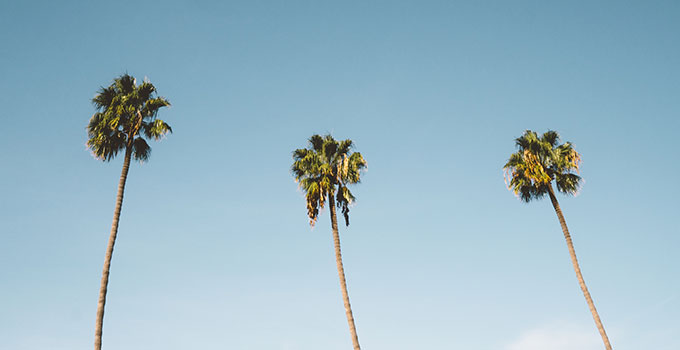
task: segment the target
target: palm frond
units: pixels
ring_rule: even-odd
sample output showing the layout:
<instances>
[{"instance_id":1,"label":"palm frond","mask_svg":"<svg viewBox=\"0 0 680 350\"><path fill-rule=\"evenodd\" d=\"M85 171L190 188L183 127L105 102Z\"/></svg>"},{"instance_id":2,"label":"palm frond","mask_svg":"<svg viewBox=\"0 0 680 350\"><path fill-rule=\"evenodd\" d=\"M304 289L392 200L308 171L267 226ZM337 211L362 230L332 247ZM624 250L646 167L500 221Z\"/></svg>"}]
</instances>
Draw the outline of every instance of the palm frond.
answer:
<instances>
[{"instance_id":1,"label":"palm frond","mask_svg":"<svg viewBox=\"0 0 680 350\"><path fill-rule=\"evenodd\" d=\"M94 104L97 109L105 108L111 105L116 95L115 87L110 86L105 88L101 87L96 96L92 99L92 103Z\"/></svg>"},{"instance_id":2,"label":"palm frond","mask_svg":"<svg viewBox=\"0 0 680 350\"><path fill-rule=\"evenodd\" d=\"M136 83L136 79L126 73L122 75L118 78L114 80L114 84L119 93L126 95L130 94L134 92Z\"/></svg>"},{"instance_id":3,"label":"palm frond","mask_svg":"<svg viewBox=\"0 0 680 350\"><path fill-rule=\"evenodd\" d=\"M167 107L171 105L167 99L160 97L156 97L158 98L153 98L145 100L145 102L142 107L141 112L144 117L155 117L159 109L163 107Z\"/></svg>"},{"instance_id":4,"label":"palm frond","mask_svg":"<svg viewBox=\"0 0 680 350\"><path fill-rule=\"evenodd\" d=\"M343 182L347 184L355 184L360 183L360 175L361 171L365 169L367 165L367 163L363 157L360 152L355 152L350 155L347 159L346 163L347 163L345 171L342 178Z\"/></svg>"},{"instance_id":5,"label":"palm frond","mask_svg":"<svg viewBox=\"0 0 680 350\"><path fill-rule=\"evenodd\" d=\"M337 192L336 199L337 206L340 208L345 220L346 226L349 226L349 206L354 202L356 198L352 194L349 189L345 186L340 185Z\"/></svg>"},{"instance_id":6,"label":"palm frond","mask_svg":"<svg viewBox=\"0 0 680 350\"><path fill-rule=\"evenodd\" d=\"M556 175L556 186L558 190L562 193L570 195L575 195L579 191L581 184L581 177L575 174L571 173L560 174Z\"/></svg>"},{"instance_id":7,"label":"palm frond","mask_svg":"<svg viewBox=\"0 0 680 350\"><path fill-rule=\"evenodd\" d=\"M136 94L139 100L141 101L145 101L149 100L152 96L152 95L156 90L155 86L149 82L145 81L143 83L138 86L136 90Z\"/></svg>"},{"instance_id":8,"label":"palm frond","mask_svg":"<svg viewBox=\"0 0 680 350\"><path fill-rule=\"evenodd\" d=\"M321 152L324 141L322 137L319 135L315 134L310 137L308 141L309 143L312 147L311 149L317 152Z\"/></svg>"},{"instance_id":9,"label":"palm frond","mask_svg":"<svg viewBox=\"0 0 680 350\"><path fill-rule=\"evenodd\" d=\"M548 143L551 147L555 147L559 141L560 138L558 133L555 131L550 130L548 131L542 135L541 140L542 141Z\"/></svg>"},{"instance_id":10,"label":"palm frond","mask_svg":"<svg viewBox=\"0 0 680 350\"><path fill-rule=\"evenodd\" d=\"M162 120L156 119L152 122L142 122L142 130L145 136L149 138L152 138L156 140L160 139L168 133L172 133L172 128L166 123Z\"/></svg>"},{"instance_id":11,"label":"palm frond","mask_svg":"<svg viewBox=\"0 0 680 350\"><path fill-rule=\"evenodd\" d=\"M353 141L349 139L345 139L347 140L340 141L338 145L337 154L344 156L349 154L353 146Z\"/></svg>"},{"instance_id":12,"label":"palm frond","mask_svg":"<svg viewBox=\"0 0 680 350\"><path fill-rule=\"evenodd\" d=\"M133 153L132 155L134 159L139 161L144 162L148 160L151 152L151 148L143 138L139 137L134 140L132 145L133 149Z\"/></svg>"},{"instance_id":13,"label":"palm frond","mask_svg":"<svg viewBox=\"0 0 680 350\"><path fill-rule=\"evenodd\" d=\"M334 158L338 149L338 144L330 135L326 135L325 139L324 137L324 142L322 146L322 152L323 156L328 163L333 163Z\"/></svg>"}]
</instances>

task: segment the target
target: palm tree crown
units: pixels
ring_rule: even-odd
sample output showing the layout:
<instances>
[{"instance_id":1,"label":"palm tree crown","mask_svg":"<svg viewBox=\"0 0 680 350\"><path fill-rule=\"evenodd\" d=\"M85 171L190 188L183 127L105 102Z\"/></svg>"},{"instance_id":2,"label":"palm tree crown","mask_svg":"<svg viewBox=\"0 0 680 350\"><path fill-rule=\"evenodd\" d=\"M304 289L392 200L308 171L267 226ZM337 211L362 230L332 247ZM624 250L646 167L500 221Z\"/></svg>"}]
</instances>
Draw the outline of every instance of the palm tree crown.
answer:
<instances>
[{"instance_id":1,"label":"palm tree crown","mask_svg":"<svg viewBox=\"0 0 680 350\"><path fill-rule=\"evenodd\" d=\"M341 209L345 219L346 225L349 225L349 205L353 203L355 198L346 185L360 183L360 171L366 167L366 162L359 152L351 152L354 143L350 140L336 141L331 135L313 135L309 140L309 148L295 150L293 154L294 162L291 168L296 181L306 193L307 209L312 227L318 218L319 209L324 207L327 200L331 197L331 205L337 204ZM334 198L337 203L332 203Z\"/></svg>"},{"instance_id":2,"label":"palm tree crown","mask_svg":"<svg viewBox=\"0 0 680 350\"><path fill-rule=\"evenodd\" d=\"M125 74L114 80L110 87L102 87L92 101L98 111L92 116L87 128L88 136L87 146L91 149L95 157L104 161L110 161L122 150L129 150L136 160L144 161L148 159L151 148L141 135L157 140L173 130L168 124L156 117L159 109L170 105L167 99L155 96L156 88L148 80L137 86L135 77Z\"/></svg>"},{"instance_id":3,"label":"palm tree crown","mask_svg":"<svg viewBox=\"0 0 680 350\"><path fill-rule=\"evenodd\" d=\"M516 139L517 152L512 154L504 167L506 174L506 182L509 178L508 187L522 200L526 202L541 198L547 194L552 181L555 180L556 186L559 191L566 194L575 194L580 187L581 177L571 172L578 172L580 161L580 155L573 148L569 142L559 145L559 134L554 131L548 131L539 138L535 132L527 130L522 136Z\"/></svg>"}]
</instances>

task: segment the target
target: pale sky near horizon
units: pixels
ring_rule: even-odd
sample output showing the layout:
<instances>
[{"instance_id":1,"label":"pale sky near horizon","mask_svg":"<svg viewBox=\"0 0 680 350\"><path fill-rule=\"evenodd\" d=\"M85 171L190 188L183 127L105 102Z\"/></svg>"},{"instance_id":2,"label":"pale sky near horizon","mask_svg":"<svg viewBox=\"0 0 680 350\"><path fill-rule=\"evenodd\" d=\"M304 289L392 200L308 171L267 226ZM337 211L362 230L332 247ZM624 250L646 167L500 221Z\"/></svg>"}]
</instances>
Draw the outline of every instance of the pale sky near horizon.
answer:
<instances>
[{"instance_id":1,"label":"pale sky near horizon","mask_svg":"<svg viewBox=\"0 0 680 350\"><path fill-rule=\"evenodd\" d=\"M277 1L56 2L0 1L0 350L68 350L92 348L97 297L122 160L99 162L87 152L85 127L94 110L89 100L122 72L150 80L173 105L158 114L175 129L164 141L154 142L150 162L131 166L112 267L104 326L104 350L162 349L335 350L351 348L335 265L327 210L312 231L308 225L303 196L290 175L291 153L315 133L351 138L369 163L361 184L352 189L358 200L351 212L351 225L340 229L347 280L362 349L593 350L604 348L573 272L560 226L548 199L524 205L504 187L502 168L523 130L556 130L582 154L584 186L577 197L559 197L589 287L615 350L680 350L680 227L677 220L680 115L680 2L668 1L411 1Z\"/></svg>"}]
</instances>

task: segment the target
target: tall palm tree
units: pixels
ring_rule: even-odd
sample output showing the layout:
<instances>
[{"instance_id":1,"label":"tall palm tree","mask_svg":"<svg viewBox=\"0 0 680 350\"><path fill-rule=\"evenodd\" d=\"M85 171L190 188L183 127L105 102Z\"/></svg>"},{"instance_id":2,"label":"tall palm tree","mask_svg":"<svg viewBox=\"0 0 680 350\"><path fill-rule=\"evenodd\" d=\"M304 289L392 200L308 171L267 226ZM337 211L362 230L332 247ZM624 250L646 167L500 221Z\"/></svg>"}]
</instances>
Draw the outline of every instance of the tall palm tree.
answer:
<instances>
[{"instance_id":1,"label":"tall palm tree","mask_svg":"<svg viewBox=\"0 0 680 350\"><path fill-rule=\"evenodd\" d=\"M130 164L132 158L139 161L147 161L152 150L143 137L151 138L157 140L172 131L171 126L156 117L159 109L171 105L165 98L156 96L156 88L149 82L145 81L138 86L134 77L124 74L114 80L110 87L102 87L92 101L97 110L91 118L87 128L89 138L86 144L92 152L94 157L103 161L111 161L121 150L125 153L122 171L118 187L117 197L111 229L102 275L97 311L95 330L95 350L101 350L103 322L111 260L117 234L125 186Z\"/></svg>"},{"instance_id":2,"label":"tall palm tree","mask_svg":"<svg viewBox=\"0 0 680 350\"><path fill-rule=\"evenodd\" d=\"M356 184L360 182L360 171L366 167L366 162L360 153L351 151L353 144L352 140L337 141L330 135L322 136L314 135L308 139L310 148L297 149L293 153L294 162L291 169L296 180L306 195L307 210L312 228L318 218L319 211L329 202L330 213L337 269L340 281L342 295L354 350L360 350L359 343L349 299L342 260L336 213L336 206L341 209L346 225L349 226L349 206L356 200L347 186L351 184Z\"/></svg>"},{"instance_id":3,"label":"tall palm tree","mask_svg":"<svg viewBox=\"0 0 680 350\"><path fill-rule=\"evenodd\" d=\"M504 167L509 189L515 193L522 201L528 202L548 195L559 220L568 248L573 266L580 286L601 336L607 350L612 350L611 345L582 275L577 259L570 234L552 186L553 179L558 190L562 193L572 195L576 193L580 186L581 177L572 172L578 172L580 161L580 154L575 151L569 142L559 145L559 134L554 131L548 131L540 137L533 131L527 130L522 136L516 139L517 152L512 154Z\"/></svg>"}]
</instances>

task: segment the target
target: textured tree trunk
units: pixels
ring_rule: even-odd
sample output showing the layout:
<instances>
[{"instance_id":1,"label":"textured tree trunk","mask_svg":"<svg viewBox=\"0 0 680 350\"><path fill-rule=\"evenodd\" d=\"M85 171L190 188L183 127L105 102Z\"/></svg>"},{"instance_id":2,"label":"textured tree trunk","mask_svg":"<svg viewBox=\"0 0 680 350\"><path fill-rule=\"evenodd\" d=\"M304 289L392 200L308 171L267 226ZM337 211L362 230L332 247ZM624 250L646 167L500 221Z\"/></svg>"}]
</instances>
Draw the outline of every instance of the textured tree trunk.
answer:
<instances>
[{"instance_id":1,"label":"textured tree trunk","mask_svg":"<svg viewBox=\"0 0 680 350\"><path fill-rule=\"evenodd\" d=\"M101 350L102 342L102 338L103 322L110 268L111 261L117 234L125 186L131 160L132 151L132 147L128 146L126 150L123 166L119 183L116 204L106 254L102 275L97 311L95 330L95 350Z\"/></svg>"},{"instance_id":2,"label":"textured tree trunk","mask_svg":"<svg viewBox=\"0 0 680 350\"><path fill-rule=\"evenodd\" d=\"M340 243L337 220L336 213L335 202L333 194L329 192L328 200L328 204L330 208L330 212L332 227L336 261L344 305L348 322L354 350L360 350L360 347L356 330L352 311L348 294L344 270L342 260Z\"/></svg>"},{"instance_id":3,"label":"textured tree trunk","mask_svg":"<svg viewBox=\"0 0 680 350\"><path fill-rule=\"evenodd\" d=\"M611 350L612 346L611 345L593 301L583 278L577 259L570 234L567 227L565 220L551 184L548 187L551 201L557 215L565 237L573 266L580 286L601 336L606 350Z\"/></svg>"}]
</instances>

